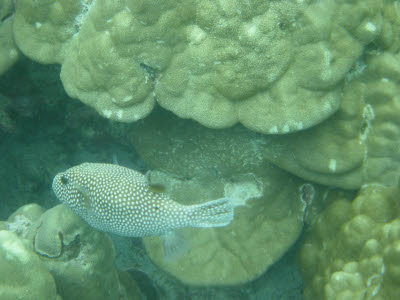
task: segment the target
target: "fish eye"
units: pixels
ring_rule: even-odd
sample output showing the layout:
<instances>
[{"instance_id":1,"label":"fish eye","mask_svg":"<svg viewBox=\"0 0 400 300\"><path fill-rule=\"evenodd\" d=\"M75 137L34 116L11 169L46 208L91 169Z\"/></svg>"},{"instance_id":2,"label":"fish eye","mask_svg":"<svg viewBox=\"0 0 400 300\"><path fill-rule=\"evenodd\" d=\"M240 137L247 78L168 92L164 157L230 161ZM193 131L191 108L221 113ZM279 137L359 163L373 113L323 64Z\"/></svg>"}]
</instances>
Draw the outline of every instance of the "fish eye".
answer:
<instances>
[{"instance_id":1,"label":"fish eye","mask_svg":"<svg viewBox=\"0 0 400 300\"><path fill-rule=\"evenodd\" d=\"M69 184L68 183L69 181L68 180L65 176L61 176L60 180L63 185Z\"/></svg>"}]
</instances>

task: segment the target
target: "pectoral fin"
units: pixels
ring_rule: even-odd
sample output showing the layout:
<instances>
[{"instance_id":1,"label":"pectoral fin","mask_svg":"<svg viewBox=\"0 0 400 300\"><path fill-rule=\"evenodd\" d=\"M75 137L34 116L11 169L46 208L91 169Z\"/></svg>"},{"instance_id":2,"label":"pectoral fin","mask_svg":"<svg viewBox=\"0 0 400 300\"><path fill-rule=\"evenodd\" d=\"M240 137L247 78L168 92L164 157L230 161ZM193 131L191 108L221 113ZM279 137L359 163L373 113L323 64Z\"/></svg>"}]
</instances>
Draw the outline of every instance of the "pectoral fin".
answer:
<instances>
[{"instance_id":1,"label":"pectoral fin","mask_svg":"<svg viewBox=\"0 0 400 300\"><path fill-rule=\"evenodd\" d=\"M157 183L152 183L151 177L151 173L149 170L145 175L146 178L149 185L149 190L154 193L164 193L166 191L166 187L164 185Z\"/></svg>"},{"instance_id":2,"label":"pectoral fin","mask_svg":"<svg viewBox=\"0 0 400 300\"><path fill-rule=\"evenodd\" d=\"M154 193L164 193L166 190L165 186L164 186L160 184L150 184L149 186L149 190Z\"/></svg>"},{"instance_id":3,"label":"pectoral fin","mask_svg":"<svg viewBox=\"0 0 400 300\"><path fill-rule=\"evenodd\" d=\"M79 193L82 197L84 205L87 211L87 212L91 213L93 210L92 203L91 199L90 194L83 186L76 184L74 184L74 187Z\"/></svg>"},{"instance_id":4,"label":"pectoral fin","mask_svg":"<svg viewBox=\"0 0 400 300\"><path fill-rule=\"evenodd\" d=\"M185 255L189 250L190 246L189 245L189 241L190 237L185 230L176 230L169 232L165 233L162 237L164 252L164 261L167 262L175 261L179 259Z\"/></svg>"}]
</instances>

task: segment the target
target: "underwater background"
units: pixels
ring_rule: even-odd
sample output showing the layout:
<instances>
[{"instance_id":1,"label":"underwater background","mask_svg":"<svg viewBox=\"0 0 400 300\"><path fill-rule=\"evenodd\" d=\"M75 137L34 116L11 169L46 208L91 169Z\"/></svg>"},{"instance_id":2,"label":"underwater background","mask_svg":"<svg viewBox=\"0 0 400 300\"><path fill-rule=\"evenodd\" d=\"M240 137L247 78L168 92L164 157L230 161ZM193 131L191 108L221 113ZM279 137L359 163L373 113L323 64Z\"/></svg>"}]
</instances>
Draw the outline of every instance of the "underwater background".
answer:
<instances>
[{"instance_id":1,"label":"underwater background","mask_svg":"<svg viewBox=\"0 0 400 300\"><path fill-rule=\"evenodd\" d=\"M147 0L0 0L0 299L311 299L400 299L400 65L400 8L396 0L169 1ZM57 174L85 162L110 164L126 167L146 175L149 186L180 204L193 205L227 197L234 205L234 218L228 226L209 228L185 228L177 230L185 238L175 243L186 250L172 260L166 259L166 245L163 236L124 237L95 230L56 197L52 189L52 180ZM87 191L83 183L77 190Z\"/></svg>"}]
</instances>

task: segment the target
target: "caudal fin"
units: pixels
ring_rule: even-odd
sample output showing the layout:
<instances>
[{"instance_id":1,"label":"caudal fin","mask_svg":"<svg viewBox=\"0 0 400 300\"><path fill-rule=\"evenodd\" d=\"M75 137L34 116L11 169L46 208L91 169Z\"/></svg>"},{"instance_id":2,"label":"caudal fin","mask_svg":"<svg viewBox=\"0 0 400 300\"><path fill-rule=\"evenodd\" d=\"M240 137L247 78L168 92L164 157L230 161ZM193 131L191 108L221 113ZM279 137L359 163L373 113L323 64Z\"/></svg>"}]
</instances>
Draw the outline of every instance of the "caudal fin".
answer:
<instances>
[{"instance_id":1,"label":"caudal fin","mask_svg":"<svg viewBox=\"0 0 400 300\"><path fill-rule=\"evenodd\" d=\"M223 198L211 201L201 204L197 205L193 205L189 207L189 212L188 216L189 220L189 226L196 227L201 227L205 228L210 227L220 227L228 225L233 219L234 215L234 208L233 204L231 200L227 198Z\"/></svg>"}]
</instances>

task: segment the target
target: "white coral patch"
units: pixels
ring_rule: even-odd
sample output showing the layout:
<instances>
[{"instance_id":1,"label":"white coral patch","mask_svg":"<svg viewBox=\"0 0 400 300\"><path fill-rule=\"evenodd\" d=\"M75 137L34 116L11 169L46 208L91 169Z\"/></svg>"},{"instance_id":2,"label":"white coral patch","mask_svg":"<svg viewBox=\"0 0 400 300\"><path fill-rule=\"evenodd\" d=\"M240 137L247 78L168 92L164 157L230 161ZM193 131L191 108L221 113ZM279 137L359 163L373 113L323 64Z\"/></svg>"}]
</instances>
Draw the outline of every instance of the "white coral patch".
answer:
<instances>
[{"instance_id":1,"label":"white coral patch","mask_svg":"<svg viewBox=\"0 0 400 300\"><path fill-rule=\"evenodd\" d=\"M365 24L365 28L366 30L371 32L375 32L377 28L376 29L376 25L371 22L369 22Z\"/></svg>"},{"instance_id":2,"label":"white coral patch","mask_svg":"<svg viewBox=\"0 0 400 300\"><path fill-rule=\"evenodd\" d=\"M0 247L4 249L6 252L6 258L10 260L18 260L24 264L28 262L29 258L29 254L20 240L14 235L4 230L3 230L1 231L0 232Z\"/></svg>"},{"instance_id":3,"label":"white coral patch","mask_svg":"<svg viewBox=\"0 0 400 300\"><path fill-rule=\"evenodd\" d=\"M331 159L330 158L328 167L330 171L335 172L336 172L337 164L337 160L335 159Z\"/></svg>"},{"instance_id":4,"label":"white coral patch","mask_svg":"<svg viewBox=\"0 0 400 300\"><path fill-rule=\"evenodd\" d=\"M112 114L112 111L110 110L104 109L104 111L103 109L101 113L104 115L102 116L105 116L106 118L110 118Z\"/></svg>"},{"instance_id":5,"label":"white coral patch","mask_svg":"<svg viewBox=\"0 0 400 300\"><path fill-rule=\"evenodd\" d=\"M188 40L190 40L190 44L199 44L206 38L206 34L199 26L195 25L191 26L188 26L187 31Z\"/></svg>"},{"instance_id":6,"label":"white coral patch","mask_svg":"<svg viewBox=\"0 0 400 300\"><path fill-rule=\"evenodd\" d=\"M226 184L224 188L224 196L230 199L235 207L240 206L246 206L246 202L250 199L261 198L263 195L263 186L261 182L256 179L253 175L247 174L249 175L240 177L233 181Z\"/></svg>"},{"instance_id":7,"label":"white coral patch","mask_svg":"<svg viewBox=\"0 0 400 300\"><path fill-rule=\"evenodd\" d=\"M297 128L298 130L302 130L304 127L304 126L303 122L298 122L297 124Z\"/></svg>"},{"instance_id":8,"label":"white coral patch","mask_svg":"<svg viewBox=\"0 0 400 300\"><path fill-rule=\"evenodd\" d=\"M327 99L326 99L324 104L323 105L322 109L324 110L322 111L326 111L328 112L333 110L333 107L331 101L333 99L329 98Z\"/></svg>"},{"instance_id":9,"label":"white coral patch","mask_svg":"<svg viewBox=\"0 0 400 300\"><path fill-rule=\"evenodd\" d=\"M18 57L18 52L17 50L13 48L13 50L12 48L9 52L9 57L10 59L14 59Z\"/></svg>"},{"instance_id":10,"label":"white coral patch","mask_svg":"<svg viewBox=\"0 0 400 300\"><path fill-rule=\"evenodd\" d=\"M269 131L270 134L277 134L278 132L278 127L276 126L274 126L270 128Z\"/></svg>"},{"instance_id":11,"label":"white coral patch","mask_svg":"<svg viewBox=\"0 0 400 300\"><path fill-rule=\"evenodd\" d=\"M364 106L363 111L363 118L366 120L370 121L375 119L375 113L373 107L369 104L368 104Z\"/></svg>"},{"instance_id":12,"label":"white coral patch","mask_svg":"<svg viewBox=\"0 0 400 300\"><path fill-rule=\"evenodd\" d=\"M256 25L254 24L249 24L246 29L246 32L249 37L252 37L256 35L258 31L258 29Z\"/></svg>"},{"instance_id":13,"label":"white coral patch","mask_svg":"<svg viewBox=\"0 0 400 300\"><path fill-rule=\"evenodd\" d=\"M282 133L288 133L290 131L290 127L289 124L285 124L283 128L282 129Z\"/></svg>"},{"instance_id":14,"label":"white coral patch","mask_svg":"<svg viewBox=\"0 0 400 300\"><path fill-rule=\"evenodd\" d=\"M126 102L125 103L130 101L134 98L131 96L127 96L123 98L122 101L122 102Z\"/></svg>"}]
</instances>

